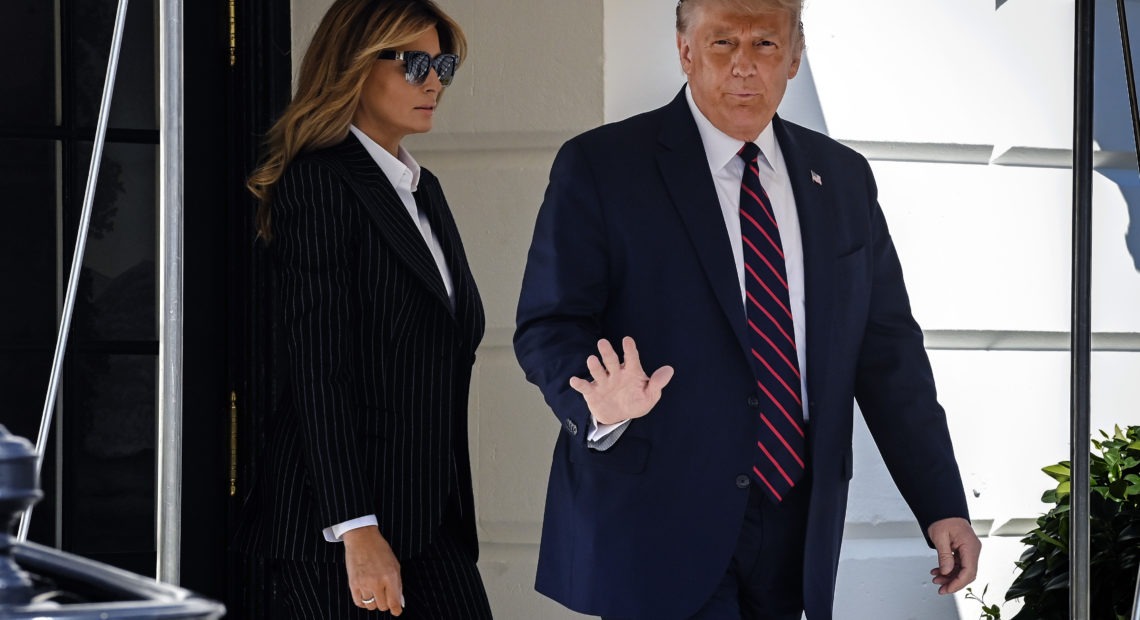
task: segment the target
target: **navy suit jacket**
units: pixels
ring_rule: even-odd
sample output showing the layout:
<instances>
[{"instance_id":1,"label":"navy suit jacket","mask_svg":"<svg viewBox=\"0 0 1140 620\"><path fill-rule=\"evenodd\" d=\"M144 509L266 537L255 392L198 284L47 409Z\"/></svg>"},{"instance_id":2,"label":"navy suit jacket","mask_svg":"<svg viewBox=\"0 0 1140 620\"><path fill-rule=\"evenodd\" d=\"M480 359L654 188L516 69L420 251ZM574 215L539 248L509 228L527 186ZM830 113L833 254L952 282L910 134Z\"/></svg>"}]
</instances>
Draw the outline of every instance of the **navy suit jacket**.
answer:
<instances>
[{"instance_id":1,"label":"navy suit jacket","mask_svg":"<svg viewBox=\"0 0 1140 620\"><path fill-rule=\"evenodd\" d=\"M569 607L585 613L636 618L682 618L696 612L723 578L739 535L749 490L739 487L755 459L756 385L746 353L745 317L733 255L699 133L682 92L666 107L589 131L567 142L557 155L535 229L518 306L515 350L528 379L539 387L563 428L555 443L535 588ZM968 516L961 481L919 327L912 317L900 265L879 205L871 171L864 157L825 136L776 118L772 121L793 185L804 247L809 411L808 448L812 484L804 557L804 604L811 620L830 619L852 464L853 403L856 399L894 479L923 529L937 519ZM647 373L669 363L677 372L650 414L634 421L613 447L601 453L587 448L589 413L582 397L568 386L570 376L589 377L585 362L603 336L617 345L623 335L635 338Z\"/></svg>"}]
</instances>

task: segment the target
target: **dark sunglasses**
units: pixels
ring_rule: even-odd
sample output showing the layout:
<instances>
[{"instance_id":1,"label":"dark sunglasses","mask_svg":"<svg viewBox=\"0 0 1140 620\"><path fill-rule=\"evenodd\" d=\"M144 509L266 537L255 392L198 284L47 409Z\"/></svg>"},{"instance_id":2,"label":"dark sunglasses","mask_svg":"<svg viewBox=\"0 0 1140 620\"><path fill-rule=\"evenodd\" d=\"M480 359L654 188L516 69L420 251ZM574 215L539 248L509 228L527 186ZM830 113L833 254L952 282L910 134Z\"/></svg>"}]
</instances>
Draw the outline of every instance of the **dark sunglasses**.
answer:
<instances>
[{"instance_id":1,"label":"dark sunglasses","mask_svg":"<svg viewBox=\"0 0 1140 620\"><path fill-rule=\"evenodd\" d=\"M406 51L382 50L377 55L377 59L388 60L399 60L405 62L405 78L409 84L418 86L423 84L427 77L430 69L435 70L442 85L449 86L453 79L459 60L457 54L441 53L433 58L427 52L419 51Z\"/></svg>"}]
</instances>

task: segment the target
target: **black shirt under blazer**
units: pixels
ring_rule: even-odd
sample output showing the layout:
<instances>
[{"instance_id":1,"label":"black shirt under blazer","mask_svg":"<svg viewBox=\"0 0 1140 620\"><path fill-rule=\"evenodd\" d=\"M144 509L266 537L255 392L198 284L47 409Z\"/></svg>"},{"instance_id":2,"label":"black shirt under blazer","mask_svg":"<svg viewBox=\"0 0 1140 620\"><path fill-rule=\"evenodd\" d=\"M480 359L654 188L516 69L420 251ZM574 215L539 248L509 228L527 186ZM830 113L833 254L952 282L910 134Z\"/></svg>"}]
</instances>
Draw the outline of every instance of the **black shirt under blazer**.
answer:
<instances>
[{"instance_id":1,"label":"black shirt under blazer","mask_svg":"<svg viewBox=\"0 0 1140 620\"><path fill-rule=\"evenodd\" d=\"M436 177L423 168L415 196L418 207L426 212L453 276L454 309L424 238L385 175L355 136L349 134L340 145L302 154L291 163L275 187L272 214L281 329L286 360L277 363L286 386L269 431L271 504L268 551L272 557L294 560L343 561L342 546L324 541L322 528L369 514L377 515L380 530L401 560L414 556L430 544L447 511L458 511L460 537L477 554L467 432L467 406L472 367L485 324L482 305L452 216Z\"/></svg>"}]
</instances>

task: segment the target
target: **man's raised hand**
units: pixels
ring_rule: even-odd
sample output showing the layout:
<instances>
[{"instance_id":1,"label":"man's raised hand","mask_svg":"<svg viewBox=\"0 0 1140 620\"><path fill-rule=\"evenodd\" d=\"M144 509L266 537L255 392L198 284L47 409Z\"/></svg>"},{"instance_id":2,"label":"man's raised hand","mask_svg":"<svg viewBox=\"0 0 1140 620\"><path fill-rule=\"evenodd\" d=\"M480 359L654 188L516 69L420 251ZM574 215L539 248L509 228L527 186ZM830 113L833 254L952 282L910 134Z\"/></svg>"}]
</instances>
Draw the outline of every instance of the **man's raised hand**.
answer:
<instances>
[{"instance_id":1,"label":"man's raised hand","mask_svg":"<svg viewBox=\"0 0 1140 620\"><path fill-rule=\"evenodd\" d=\"M570 379L570 387L582 394L595 420L600 424L613 424L646 415L659 401L663 389L673 377L674 369L670 366L661 366L649 377L643 369L634 340L628 336L622 339L624 364L608 340L602 338L598 343L598 355L590 355L587 360L587 366L594 381L587 381L576 376Z\"/></svg>"}]
</instances>

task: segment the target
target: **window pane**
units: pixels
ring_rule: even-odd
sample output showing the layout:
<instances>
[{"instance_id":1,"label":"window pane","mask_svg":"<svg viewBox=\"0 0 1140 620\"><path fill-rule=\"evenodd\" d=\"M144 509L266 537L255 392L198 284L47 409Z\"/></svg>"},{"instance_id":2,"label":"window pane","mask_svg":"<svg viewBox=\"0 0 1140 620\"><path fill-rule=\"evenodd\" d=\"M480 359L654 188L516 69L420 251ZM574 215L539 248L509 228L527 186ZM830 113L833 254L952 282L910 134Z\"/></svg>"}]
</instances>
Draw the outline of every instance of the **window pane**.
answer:
<instances>
[{"instance_id":1,"label":"window pane","mask_svg":"<svg viewBox=\"0 0 1140 620\"><path fill-rule=\"evenodd\" d=\"M4 408L0 424L4 425L10 433L23 437L32 443L36 442L51 369L52 349L45 351L0 351L0 391L4 399Z\"/></svg>"},{"instance_id":2,"label":"window pane","mask_svg":"<svg viewBox=\"0 0 1140 620\"><path fill-rule=\"evenodd\" d=\"M156 104L157 55L155 41L155 0L135 0L129 4L110 115L109 128L157 129ZM75 125L79 127L95 127L105 80L117 5L117 0L84 0L69 4L71 32L67 66L74 81L74 101L71 107L75 114Z\"/></svg>"},{"instance_id":3,"label":"window pane","mask_svg":"<svg viewBox=\"0 0 1140 620\"><path fill-rule=\"evenodd\" d=\"M104 150L95 197L72 329L76 338L91 340L156 340L156 173L157 147L150 145L108 143ZM75 155L76 165L72 171L72 198L66 208L65 259L69 265L84 193L92 143L80 142Z\"/></svg>"},{"instance_id":4,"label":"window pane","mask_svg":"<svg viewBox=\"0 0 1140 620\"><path fill-rule=\"evenodd\" d=\"M54 344L56 328L56 241L57 169L56 143L48 140L0 140L0 188L4 188L4 200L0 202L4 223L0 228L0 289L5 302L0 305L0 347Z\"/></svg>"},{"instance_id":5,"label":"window pane","mask_svg":"<svg viewBox=\"0 0 1140 620\"><path fill-rule=\"evenodd\" d=\"M5 97L0 97L0 126L51 126L56 124L54 36L54 2L42 0L3 0L0 4L0 73L3 77Z\"/></svg>"},{"instance_id":6,"label":"window pane","mask_svg":"<svg viewBox=\"0 0 1140 620\"><path fill-rule=\"evenodd\" d=\"M65 379L69 391L62 416L67 450L63 470L66 499L64 509L65 548L74 553L107 561L107 554L146 554L154 551L156 357L152 355L119 355L75 354L70 356Z\"/></svg>"}]
</instances>

